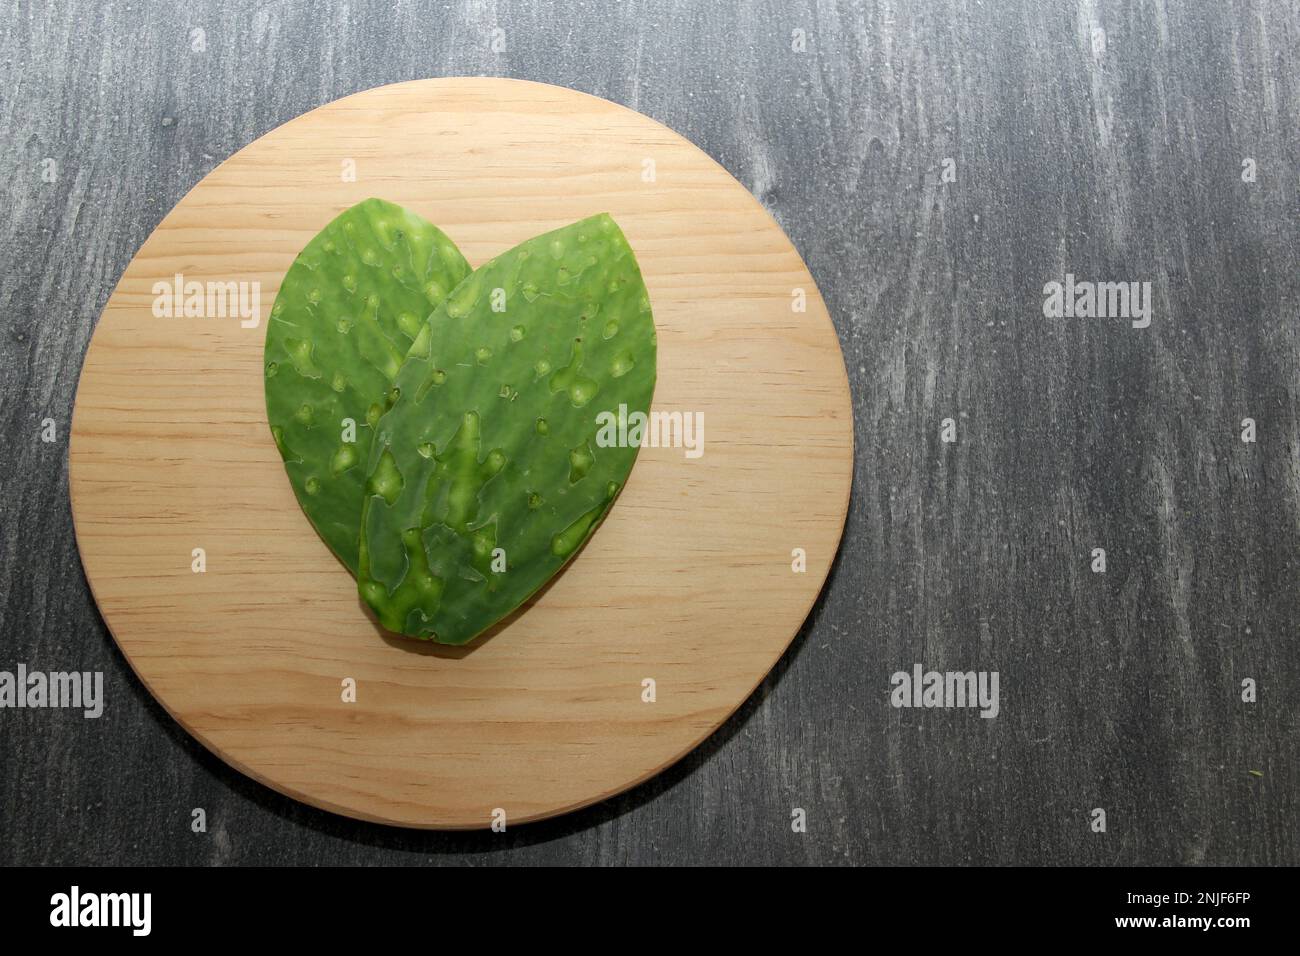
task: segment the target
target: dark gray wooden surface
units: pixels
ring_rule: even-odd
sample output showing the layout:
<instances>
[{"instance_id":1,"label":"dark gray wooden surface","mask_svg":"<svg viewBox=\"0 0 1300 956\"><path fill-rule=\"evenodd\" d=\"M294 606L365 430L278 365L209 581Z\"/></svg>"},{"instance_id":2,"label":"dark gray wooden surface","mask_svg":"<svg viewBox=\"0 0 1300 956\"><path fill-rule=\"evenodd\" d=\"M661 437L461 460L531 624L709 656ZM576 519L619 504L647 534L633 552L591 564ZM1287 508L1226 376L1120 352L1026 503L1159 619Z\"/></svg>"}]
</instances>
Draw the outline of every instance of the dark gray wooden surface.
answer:
<instances>
[{"instance_id":1,"label":"dark gray wooden surface","mask_svg":"<svg viewBox=\"0 0 1300 956\"><path fill-rule=\"evenodd\" d=\"M1107 2L596 2L323 4L22 2L0 17L0 437L0 668L104 670L108 709L96 722L65 711L0 710L0 863L1130 863L1300 863L1297 795L1300 574L1300 279L1297 252L1300 182L1300 6L1295 3ZM853 503L837 568L801 637L741 714L682 764L620 799L567 817L498 834L438 835L366 825L305 808L240 776L186 737L132 676L98 616L79 566L68 506L65 439L80 365L97 316L128 259L171 206L223 158L289 118L348 93L403 79L456 74L510 75L573 87L632 106L690 137L755 192L800 248L832 309L853 383L858 448ZM889 674L913 665L1000 671L1001 715L891 709ZM1082 279L1152 282L1155 313L1148 330L1117 320L1044 318L1043 285L1070 272ZM808 833L791 832L791 808L807 809ZM58 443L38 440L44 417L58 421ZM1089 571L1092 548L1107 549L1107 573ZM193 807L206 808L208 833L190 832ZM957 444L939 441L941 419L957 421ZM1242 418L1257 419L1258 442L1240 441ZM1090 810L1107 810L1107 832L1090 832ZM1245 677L1259 682L1259 702L1241 702ZM57 161L57 182L42 181L43 159ZM806 30L806 53L792 51L793 30ZM945 158L955 159L956 183L942 182ZM505 52L492 53L493 28L504 30Z\"/></svg>"}]
</instances>

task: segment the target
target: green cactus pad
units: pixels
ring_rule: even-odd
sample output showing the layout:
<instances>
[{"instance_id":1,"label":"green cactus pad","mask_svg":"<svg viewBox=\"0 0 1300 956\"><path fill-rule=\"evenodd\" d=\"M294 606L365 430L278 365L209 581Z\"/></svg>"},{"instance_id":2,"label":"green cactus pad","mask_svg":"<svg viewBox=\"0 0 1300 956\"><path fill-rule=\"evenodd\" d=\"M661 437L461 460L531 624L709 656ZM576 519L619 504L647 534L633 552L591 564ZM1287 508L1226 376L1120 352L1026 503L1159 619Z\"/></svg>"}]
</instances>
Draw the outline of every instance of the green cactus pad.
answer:
<instances>
[{"instance_id":1,"label":"green cactus pad","mask_svg":"<svg viewBox=\"0 0 1300 956\"><path fill-rule=\"evenodd\" d=\"M326 543L355 575L357 571L360 511L374 425L393 400L392 383L429 314L471 270L456 246L436 227L404 208L370 198L344 211L307 244L286 274L271 311L264 349L265 394L269 424L301 507Z\"/></svg>"},{"instance_id":2,"label":"green cactus pad","mask_svg":"<svg viewBox=\"0 0 1300 956\"><path fill-rule=\"evenodd\" d=\"M395 379L397 398L376 428L361 519L358 588L388 630L447 644L465 644L518 607L577 552L603 519L626 480L639 450L639 442L610 443L601 416L648 412L656 377L656 338L648 296L634 254L614 220L602 214L527 241L475 271L428 317L427 332Z\"/></svg>"}]
</instances>

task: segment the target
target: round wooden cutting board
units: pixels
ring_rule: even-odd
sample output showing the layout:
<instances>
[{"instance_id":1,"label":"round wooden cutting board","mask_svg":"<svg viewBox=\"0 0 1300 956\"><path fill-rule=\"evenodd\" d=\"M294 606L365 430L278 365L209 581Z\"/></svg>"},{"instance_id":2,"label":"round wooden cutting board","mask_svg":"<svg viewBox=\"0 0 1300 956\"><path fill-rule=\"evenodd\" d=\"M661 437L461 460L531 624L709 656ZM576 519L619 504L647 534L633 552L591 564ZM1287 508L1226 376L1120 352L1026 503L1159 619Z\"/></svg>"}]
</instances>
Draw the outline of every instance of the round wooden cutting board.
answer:
<instances>
[{"instance_id":1,"label":"round wooden cutting board","mask_svg":"<svg viewBox=\"0 0 1300 956\"><path fill-rule=\"evenodd\" d=\"M421 827L470 828L538 819L591 804L645 780L683 756L724 722L778 660L807 616L831 565L845 520L852 473L852 407L837 336L808 269L780 229L742 185L696 147L639 113L584 94L532 82L467 78L408 82L361 93L314 110L248 145L205 178L164 219L129 265L99 321L81 375L72 428L70 482L77 537L88 580L110 630L148 689L185 728L224 760L272 788L318 807L373 821ZM621 498L585 550L519 614L466 648L442 648L388 635L361 609L353 581L300 512L265 420L262 359L266 320L282 277L299 251L341 209L373 195L407 206L443 228L475 266L529 237L605 210L615 216L639 258L657 325L659 368L653 410L704 416L703 453L644 447ZM155 316L155 282L245 283L260 291L259 318Z\"/></svg>"}]
</instances>

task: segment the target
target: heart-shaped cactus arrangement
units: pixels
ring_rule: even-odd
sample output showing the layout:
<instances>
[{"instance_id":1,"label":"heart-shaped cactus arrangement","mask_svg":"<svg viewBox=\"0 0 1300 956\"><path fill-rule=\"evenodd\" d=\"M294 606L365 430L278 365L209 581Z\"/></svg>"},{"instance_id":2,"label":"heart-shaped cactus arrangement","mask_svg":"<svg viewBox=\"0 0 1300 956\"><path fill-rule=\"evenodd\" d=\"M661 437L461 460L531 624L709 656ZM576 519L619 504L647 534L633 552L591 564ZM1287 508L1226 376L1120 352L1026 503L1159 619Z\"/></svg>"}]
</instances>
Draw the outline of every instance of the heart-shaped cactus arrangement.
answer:
<instances>
[{"instance_id":1,"label":"heart-shaped cactus arrangement","mask_svg":"<svg viewBox=\"0 0 1300 956\"><path fill-rule=\"evenodd\" d=\"M300 505L323 539L356 576L361 597L387 630L445 644L466 644L519 607L577 553L609 511L636 459L640 445L603 440L615 431L602 424L648 410L656 378L656 338L648 296L632 249L612 218L601 214L528 240L472 272L452 242L433 225L398 206L371 198L345 211L308 243L285 277L271 313L265 348L267 417Z\"/></svg>"}]
</instances>

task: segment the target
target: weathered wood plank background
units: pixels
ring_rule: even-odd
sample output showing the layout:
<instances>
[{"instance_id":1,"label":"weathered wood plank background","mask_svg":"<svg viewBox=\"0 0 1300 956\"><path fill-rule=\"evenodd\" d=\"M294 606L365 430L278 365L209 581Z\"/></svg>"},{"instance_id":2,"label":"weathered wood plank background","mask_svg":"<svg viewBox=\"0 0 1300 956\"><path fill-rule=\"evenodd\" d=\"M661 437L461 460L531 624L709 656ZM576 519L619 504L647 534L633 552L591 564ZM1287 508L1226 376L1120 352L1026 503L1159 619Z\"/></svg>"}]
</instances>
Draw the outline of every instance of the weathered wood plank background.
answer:
<instances>
[{"instance_id":1,"label":"weathered wood plank background","mask_svg":"<svg viewBox=\"0 0 1300 956\"><path fill-rule=\"evenodd\" d=\"M21 3L0 18L0 235L5 257L0 292L0 669L103 670L108 706L99 721L58 710L0 710L0 863L674 862L901 863L1299 863L1300 383L1300 6L1293 2L731 2L323 4L141 1L133 3ZM834 314L854 386L858 452L854 498L839 564L802 637L742 713L682 764L628 795L583 813L501 834L440 835L372 827L308 809L246 780L186 737L133 677L100 620L80 570L67 499L66 438L78 372L97 316L126 262L169 208L219 161L278 124L340 95L407 78L459 74L509 75L570 86L637 108L697 142L757 194L803 252ZM1000 672L1001 714L890 708L889 676L912 666ZM1153 322L1043 317L1043 285L1069 273L1086 280L1151 282ZM793 807L807 810L808 833L791 832ZM206 809L208 833L190 832L194 807ZM1091 832L1091 810L1106 809L1106 833ZM1243 679L1258 682L1258 702L1242 702ZM1243 418L1257 421L1257 442L1241 441ZM1096 547L1108 552L1104 575L1089 568ZM57 422L57 442L40 441L44 418ZM957 443L940 441L943 419L955 420Z\"/></svg>"}]
</instances>

